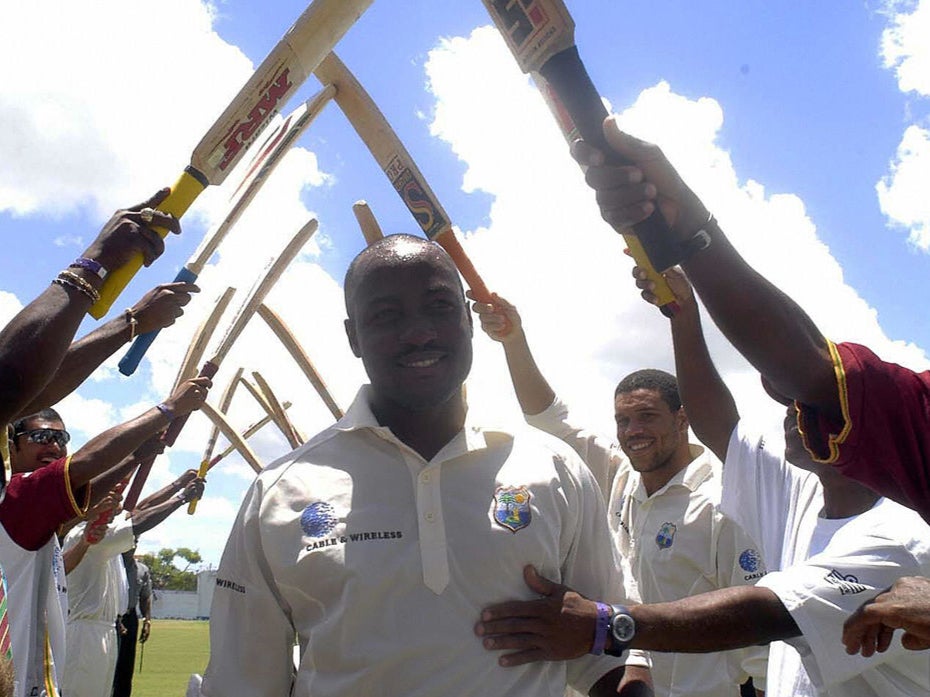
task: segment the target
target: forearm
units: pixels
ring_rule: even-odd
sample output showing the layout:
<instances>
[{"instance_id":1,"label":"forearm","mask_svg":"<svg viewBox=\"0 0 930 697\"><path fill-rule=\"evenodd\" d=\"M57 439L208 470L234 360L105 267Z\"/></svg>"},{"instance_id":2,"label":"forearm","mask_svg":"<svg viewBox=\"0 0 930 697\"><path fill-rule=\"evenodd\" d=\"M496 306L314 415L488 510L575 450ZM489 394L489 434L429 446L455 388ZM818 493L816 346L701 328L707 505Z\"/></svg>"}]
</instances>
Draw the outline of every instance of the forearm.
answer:
<instances>
[{"instance_id":1,"label":"forearm","mask_svg":"<svg viewBox=\"0 0 930 697\"><path fill-rule=\"evenodd\" d=\"M7 423L22 413L24 409L46 385L59 366L91 302L89 297L70 287L53 284L15 316L0 333L0 422Z\"/></svg>"},{"instance_id":2,"label":"forearm","mask_svg":"<svg viewBox=\"0 0 930 697\"><path fill-rule=\"evenodd\" d=\"M149 508L157 506L167 501L173 496L177 494L183 490L185 485L179 478L147 497L136 506L135 511L140 512Z\"/></svg>"},{"instance_id":3,"label":"forearm","mask_svg":"<svg viewBox=\"0 0 930 697\"><path fill-rule=\"evenodd\" d=\"M90 505L95 506L117 486L129 477L138 463L137 458L131 454L122 459L116 466L94 478L91 483L91 490Z\"/></svg>"},{"instance_id":4,"label":"forearm","mask_svg":"<svg viewBox=\"0 0 930 697\"><path fill-rule=\"evenodd\" d=\"M838 398L832 364L826 340L812 321L796 303L750 267L733 247L721 231L715 230L711 246L696 254L683 265L689 278L697 290L715 323L738 351L784 395L832 413L838 412Z\"/></svg>"},{"instance_id":5,"label":"forearm","mask_svg":"<svg viewBox=\"0 0 930 697\"><path fill-rule=\"evenodd\" d=\"M105 473L119 465L123 477L129 470L124 458L129 458L136 449L152 436L167 427L169 421L161 411L153 407L137 418L115 427L94 438L78 451L72 458L69 470L72 488L78 488L87 482ZM114 486L121 476L115 475Z\"/></svg>"},{"instance_id":6,"label":"forearm","mask_svg":"<svg viewBox=\"0 0 930 697\"><path fill-rule=\"evenodd\" d=\"M686 598L673 602L633 606L629 609L636 622L636 634L632 644L633 648L664 652L687 653L702 653L722 651L764 644L797 636L801 633L790 614L775 594L770 589L753 586L744 586L723 589Z\"/></svg>"},{"instance_id":7,"label":"forearm","mask_svg":"<svg viewBox=\"0 0 930 697\"><path fill-rule=\"evenodd\" d=\"M64 552L62 556L65 573L69 574L73 569L77 567L86 554L89 549L90 545L82 535L75 545Z\"/></svg>"},{"instance_id":8,"label":"forearm","mask_svg":"<svg viewBox=\"0 0 930 697\"><path fill-rule=\"evenodd\" d=\"M152 610L151 603L151 594L147 595L140 595L139 603L139 607L141 612L141 616L148 619L151 619Z\"/></svg>"},{"instance_id":9,"label":"forearm","mask_svg":"<svg viewBox=\"0 0 930 697\"><path fill-rule=\"evenodd\" d=\"M515 392L522 410L524 414L532 415L540 413L552 404L555 394L538 367L532 354L522 328L514 330L515 335L504 342L505 355Z\"/></svg>"},{"instance_id":10,"label":"forearm","mask_svg":"<svg viewBox=\"0 0 930 697\"><path fill-rule=\"evenodd\" d=\"M699 440L707 445L722 462L725 458L730 435L740 416L732 395L720 376L712 360L703 332L698 307L693 300L670 321L674 349L676 372L681 398L691 426Z\"/></svg>"},{"instance_id":11,"label":"forearm","mask_svg":"<svg viewBox=\"0 0 930 697\"><path fill-rule=\"evenodd\" d=\"M131 335L130 324L125 315L121 315L94 330L81 339L71 344L54 376L41 392L27 407L22 410L22 414L31 414L58 402L77 388L108 358L129 340Z\"/></svg>"},{"instance_id":12,"label":"forearm","mask_svg":"<svg viewBox=\"0 0 930 697\"><path fill-rule=\"evenodd\" d=\"M149 507L143 510L136 509L132 511L131 516L133 531L137 537L150 530L165 520L185 502L181 496L176 496L158 505Z\"/></svg>"}]
</instances>

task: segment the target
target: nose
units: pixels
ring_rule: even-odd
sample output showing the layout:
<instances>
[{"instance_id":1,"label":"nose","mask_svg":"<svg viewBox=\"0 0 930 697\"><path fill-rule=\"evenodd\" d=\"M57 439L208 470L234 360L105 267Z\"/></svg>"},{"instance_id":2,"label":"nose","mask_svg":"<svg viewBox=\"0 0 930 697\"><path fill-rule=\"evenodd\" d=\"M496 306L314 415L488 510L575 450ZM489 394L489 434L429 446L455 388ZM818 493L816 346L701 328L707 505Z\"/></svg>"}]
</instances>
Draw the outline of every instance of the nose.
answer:
<instances>
[{"instance_id":1,"label":"nose","mask_svg":"<svg viewBox=\"0 0 930 697\"><path fill-rule=\"evenodd\" d=\"M434 326L427 318L413 318L405 324L399 337L403 343L414 346L423 346L434 340L437 336Z\"/></svg>"}]
</instances>

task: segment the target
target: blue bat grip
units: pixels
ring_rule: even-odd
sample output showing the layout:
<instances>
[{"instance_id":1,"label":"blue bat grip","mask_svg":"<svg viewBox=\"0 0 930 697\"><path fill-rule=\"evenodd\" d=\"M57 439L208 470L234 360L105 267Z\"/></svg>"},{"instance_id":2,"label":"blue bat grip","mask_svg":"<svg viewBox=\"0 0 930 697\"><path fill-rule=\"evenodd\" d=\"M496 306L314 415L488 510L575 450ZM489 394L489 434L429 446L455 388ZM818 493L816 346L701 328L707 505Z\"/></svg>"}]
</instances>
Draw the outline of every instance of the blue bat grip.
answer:
<instances>
[{"instance_id":1,"label":"blue bat grip","mask_svg":"<svg viewBox=\"0 0 930 697\"><path fill-rule=\"evenodd\" d=\"M127 352L118 365L120 373L127 376L132 375L138 367L142 359L151 345L161 330L155 330L137 336ZM198 276L186 267L182 267L175 278L173 282L178 282L193 283L197 280Z\"/></svg>"}]
</instances>

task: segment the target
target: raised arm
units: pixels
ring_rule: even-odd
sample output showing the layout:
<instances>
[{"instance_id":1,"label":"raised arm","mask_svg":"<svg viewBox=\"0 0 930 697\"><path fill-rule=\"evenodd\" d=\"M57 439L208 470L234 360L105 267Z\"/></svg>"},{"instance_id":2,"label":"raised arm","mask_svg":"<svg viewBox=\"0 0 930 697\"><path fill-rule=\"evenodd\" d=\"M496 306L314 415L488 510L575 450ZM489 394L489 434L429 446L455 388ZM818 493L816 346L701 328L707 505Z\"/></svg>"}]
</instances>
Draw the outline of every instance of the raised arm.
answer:
<instances>
[{"instance_id":1,"label":"raised arm","mask_svg":"<svg viewBox=\"0 0 930 697\"><path fill-rule=\"evenodd\" d=\"M133 339L136 335L165 328L173 324L183 313L183 307L190 302L191 294L200 291L196 285L185 283L172 283L159 285L144 295L137 303L120 315L102 325L71 345L53 378L36 398L22 410L21 414L32 414L56 403L72 392L102 363L121 347Z\"/></svg>"},{"instance_id":2,"label":"raised arm","mask_svg":"<svg viewBox=\"0 0 930 697\"><path fill-rule=\"evenodd\" d=\"M540 413L551 405L555 397L555 393L539 369L532 354L522 327L522 320L515 306L505 299L496 294L492 294L493 304L474 302L472 306L480 321L481 327L489 337L502 344L515 392L524 415L534 415ZM470 290L467 295L473 300Z\"/></svg>"},{"instance_id":3,"label":"raised arm","mask_svg":"<svg viewBox=\"0 0 930 697\"><path fill-rule=\"evenodd\" d=\"M691 426L699 440L709 447L721 461L725 461L730 436L739 419L739 414L731 393L720 376L711 358L702 329L699 309L688 280L680 270L672 268L663 274L675 296L680 309L670 320L680 395ZM655 304L654 283L648 280L643 270L635 266L633 273L645 301Z\"/></svg>"},{"instance_id":4,"label":"raised arm","mask_svg":"<svg viewBox=\"0 0 930 697\"><path fill-rule=\"evenodd\" d=\"M134 510L134 514L154 506L160 505L182 491L192 482L197 478L197 471L192 469L188 469L174 481L144 499L138 503Z\"/></svg>"},{"instance_id":5,"label":"raised arm","mask_svg":"<svg viewBox=\"0 0 930 697\"><path fill-rule=\"evenodd\" d=\"M136 418L108 430L92 439L72 456L69 469L70 483L73 491L79 489L96 477L119 465L125 465L124 459L129 456L151 437L164 429L173 418L187 414L199 408L206 398L211 382L208 378L197 377L182 383L180 387L158 407L153 407Z\"/></svg>"},{"instance_id":6,"label":"raised arm","mask_svg":"<svg viewBox=\"0 0 930 697\"><path fill-rule=\"evenodd\" d=\"M43 389L58 369L84 315L92 304L104 280L91 269L75 267L66 269L47 289L18 313L0 332L0 424L12 421ZM117 211L105 225L95 240L83 253L82 258L92 260L105 269L119 268L135 254L141 252L147 266L163 252L164 243L160 236L145 225L161 226L176 232L180 231L179 223L173 216L155 211L150 224L143 224L139 212L144 208L154 207L167 196L169 190L163 190L147 201L129 209Z\"/></svg>"},{"instance_id":7,"label":"raised arm","mask_svg":"<svg viewBox=\"0 0 930 697\"><path fill-rule=\"evenodd\" d=\"M157 504L149 506L141 510L137 508L132 511L131 516L133 531L137 537L153 528L165 520L182 505L195 498L201 498L205 480L197 478L188 483L178 494L164 500Z\"/></svg>"},{"instance_id":8,"label":"raised arm","mask_svg":"<svg viewBox=\"0 0 930 697\"><path fill-rule=\"evenodd\" d=\"M648 217L657 205L680 242L698 238L691 248L700 247L700 238L710 242L709 246L693 253L682 265L714 321L730 341L780 393L823 411L828 417L837 418L841 412L828 343L816 326L797 304L748 265L731 244L702 203L679 176L658 147L623 133L612 116L605 121L604 130L608 142L614 150L635 164L631 166L607 166L602 154L579 140L573 147L573 156L587 168L587 182L595 189L603 217L612 224L629 227Z\"/></svg>"}]
</instances>

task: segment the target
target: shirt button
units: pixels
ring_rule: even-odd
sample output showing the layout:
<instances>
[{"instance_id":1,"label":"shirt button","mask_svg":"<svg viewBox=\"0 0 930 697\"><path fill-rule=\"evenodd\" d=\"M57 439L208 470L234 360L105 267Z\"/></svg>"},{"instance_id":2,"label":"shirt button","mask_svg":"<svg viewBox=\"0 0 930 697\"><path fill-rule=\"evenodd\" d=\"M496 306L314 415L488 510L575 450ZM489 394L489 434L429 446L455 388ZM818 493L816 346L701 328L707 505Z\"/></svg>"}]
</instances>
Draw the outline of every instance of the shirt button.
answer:
<instances>
[{"instance_id":1,"label":"shirt button","mask_svg":"<svg viewBox=\"0 0 930 697\"><path fill-rule=\"evenodd\" d=\"M430 482L431 476L429 472L424 472L421 476L421 482L425 484Z\"/></svg>"},{"instance_id":2,"label":"shirt button","mask_svg":"<svg viewBox=\"0 0 930 697\"><path fill-rule=\"evenodd\" d=\"M435 514L432 512L427 512L424 517L425 517L426 521L431 522L435 521Z\"/></svg>"}]
</instances>

